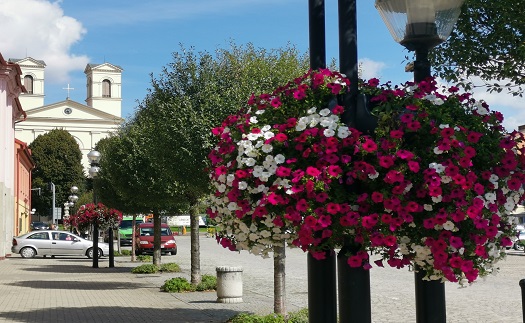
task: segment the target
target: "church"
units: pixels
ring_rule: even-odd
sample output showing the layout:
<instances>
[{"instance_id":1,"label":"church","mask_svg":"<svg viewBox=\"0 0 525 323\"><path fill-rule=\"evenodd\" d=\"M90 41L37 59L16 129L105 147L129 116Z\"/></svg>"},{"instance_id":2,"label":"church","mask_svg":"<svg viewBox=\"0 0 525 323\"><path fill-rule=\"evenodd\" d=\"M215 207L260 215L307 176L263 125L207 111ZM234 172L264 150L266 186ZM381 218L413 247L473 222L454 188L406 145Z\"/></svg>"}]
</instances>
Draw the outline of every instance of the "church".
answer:
<instances>
[{"instance_id":1,"label":"church","mask_svg":"<svg viewBox=\"0 0 525 323\"><path fill-rule=\"evenodd\" d=\"M83 158L82 162L85 170L89 168L87 153L93 149L99 140L108 136L117 130L124 120L121 116L122 90L121 76L123 69L119 66L108 63L98 64L87 64L84 71L86 78L86 99L84 104L69 99L69 91L73 88L67 87L68 97L63 101L45 104L44 100L45 94L45 69L46 65L44 61L27 57L23 59L9 59L9 62L18 64L22 70L21 80L27 92L20 95L19 100L28 117L22 122L15 123L15 138L29 144L37 137L54 129L65 129L74 137L80 148Z\"/></svg>"}]
</instances>

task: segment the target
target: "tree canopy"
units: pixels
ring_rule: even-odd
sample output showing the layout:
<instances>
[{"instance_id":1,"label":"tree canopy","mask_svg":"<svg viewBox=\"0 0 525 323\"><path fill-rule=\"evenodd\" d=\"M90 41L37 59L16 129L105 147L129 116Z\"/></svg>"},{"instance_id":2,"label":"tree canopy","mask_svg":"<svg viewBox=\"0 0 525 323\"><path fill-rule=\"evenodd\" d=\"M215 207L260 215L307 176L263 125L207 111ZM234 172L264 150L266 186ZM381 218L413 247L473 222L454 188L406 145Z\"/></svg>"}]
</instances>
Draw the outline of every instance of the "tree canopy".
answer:
<instances>
[{"instance_id":1,"label":"tree canopy","mask_svg":"<svg viewBox=\"0 0 525 323\"><path fill-rule=\"evenodd\" d=\"M32 184L33 188L41 188L41 195L33 194L32 205L41 215L51 215L52 193L48 188L48 183L51 182L55 185L55 199L56 207L60 207L62 203L68 201L71 186L77 186L81 191L85 184L85 178L81 162L82 154L78 145L73 136L65 130L59 129L54 129L45 134L38 136L29 146L32 152L32 156L35 162L36 166L32 173Z\"/></svg>"},{"instance_id":2,"label":"tree canopy","mask_svg":"<svg viewBox=\"0 0 525 323\"><path fill-rule=\"evenodd\" d=\"M438 75L446 80L456 82L474 76L478 76L483 80L490 91L499 91L506 90L516 95L522 95L525 83L525 0L505 1L475 0L465 0L460 17L452 34L449 39L433 51L433 65Z\"/></svg>"}]
</instances>

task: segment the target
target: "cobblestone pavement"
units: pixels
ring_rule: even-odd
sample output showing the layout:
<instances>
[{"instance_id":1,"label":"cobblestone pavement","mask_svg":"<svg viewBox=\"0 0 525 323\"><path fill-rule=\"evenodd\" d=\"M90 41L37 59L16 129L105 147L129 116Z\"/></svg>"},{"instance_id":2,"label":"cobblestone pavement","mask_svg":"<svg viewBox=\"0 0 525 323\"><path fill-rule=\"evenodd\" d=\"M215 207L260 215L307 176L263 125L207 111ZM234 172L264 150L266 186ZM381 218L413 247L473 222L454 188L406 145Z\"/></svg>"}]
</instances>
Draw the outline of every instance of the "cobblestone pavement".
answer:
<instances>
[{"instance_id":1,"label":"cobblestone pavement","mask_svg":"<svg viewBox=\"0 0 525 323\"><path fill-rule=\"evenodd\" d=\"M128 257L116 257L115 268L108 268L108 258L102 258L98 269L92 268L92 261L86 258L69 258L65 257L24 259L16 255L0 261L0 321L7 322L203 322L221 323L237 313L244 311L267 314L273 311L273 262L244 252L240 253L228 251L217 245L213 239L201 236L201 274L214 274L217 266L241 266L243 270L243 303L231 304L217 303L215 292L173 293L160 292L159 288L168 278L179 276L189 278L190 268L190 236L182 236L177 239L179 253L175 256L162 256L162 263L175 262L181 266L183 273L173 274L139 275L131 274L130 269L140 264L130 262ZM518 281L525 277L525 252L510 252L506 261L500 263L501 272L464 289L452 284L446 285L447 322L488 322L522 322L521 292ZM413 274L407 271L387 268L374 268L371 272L372 322L396 323L415 322ZM287 310L294 311L308 306L306 256L299 250L287 249L286 276Z\"/></svg>"}]
</instances>

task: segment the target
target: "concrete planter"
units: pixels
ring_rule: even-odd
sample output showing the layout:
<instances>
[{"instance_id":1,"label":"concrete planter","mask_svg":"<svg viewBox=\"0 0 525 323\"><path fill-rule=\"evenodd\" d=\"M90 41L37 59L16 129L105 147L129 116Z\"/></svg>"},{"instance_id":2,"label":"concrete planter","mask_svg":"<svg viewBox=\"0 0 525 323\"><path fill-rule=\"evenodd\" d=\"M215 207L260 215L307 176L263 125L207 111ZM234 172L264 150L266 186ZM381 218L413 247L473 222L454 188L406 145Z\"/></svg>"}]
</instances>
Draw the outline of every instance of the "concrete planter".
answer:
<instances>
[{"instance_id":1,"label":"concrete planter","mask_svg":"<svg viewBox=\"0 0 525 323\"><path fill-rule=\"evenodd\" d=\"M242 267L236 267L220 266L216 267L217 277L217 303L239 303L243 302L242 297L243 293L242 274Z\"/></svg>"}]
</instances>

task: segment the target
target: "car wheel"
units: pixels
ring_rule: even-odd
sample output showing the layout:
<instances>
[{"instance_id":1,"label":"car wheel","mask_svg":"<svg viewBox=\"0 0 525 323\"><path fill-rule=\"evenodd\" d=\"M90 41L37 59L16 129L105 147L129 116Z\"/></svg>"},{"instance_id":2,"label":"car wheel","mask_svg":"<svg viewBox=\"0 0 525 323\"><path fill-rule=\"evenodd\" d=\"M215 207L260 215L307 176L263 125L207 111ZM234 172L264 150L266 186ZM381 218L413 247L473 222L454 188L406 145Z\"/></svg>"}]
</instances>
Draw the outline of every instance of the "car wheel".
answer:
<instances>
[{"instance_id":1,"label":"car wheel","mask_svg":"<svg viewBox=\"0 0 525 323\"><path fill-rule=\"evenodd\" d=\"M174 251L171 251L171 255L176 255L177 253L177 248L175 248Z\"/></svg>"},{"instance_id":2,"label":"car wheel","mask_svg":"<svg viewBox=\"0 0 525 323\"><path fill-rule=\"evenodd\" d=\"M135 249L135 255L138 256L142 254L138 249Z\"/></svg>"},{"instance_id":3,"label":"car wheel","mask_svg":"<svg viewBox=\"0 0 525 323\"><path fill-rule=\"evenodd\" d=\"M94 255L93 250L93 248L89 248L86 253L86 256L91 259L92 259ZM101 249L98 249L98 258L100 259L102 257L103 253Z\"/></svg>"},{"instance_id":4,"label":"car wheel","mask_svg":"<svg viewBox=\"0 0 525 323\"><path fill-rule=\"evenodd\" d=\"M519 242L516 242L514 245L514 249L519 251L523 251L525 250L525 246Z\"/></svg>"},{"instance_id":5,"label":"car wheel","mask_svg":"<svg viewBox=\"0 0 525 323\"><path fill-rule=\"evenodd\" d=\"M35 257L36 254L36 250L31 247L26 247L21 250L20 251L20 255L24 258L31 258Z\"/></svg>"}]
</instances>

